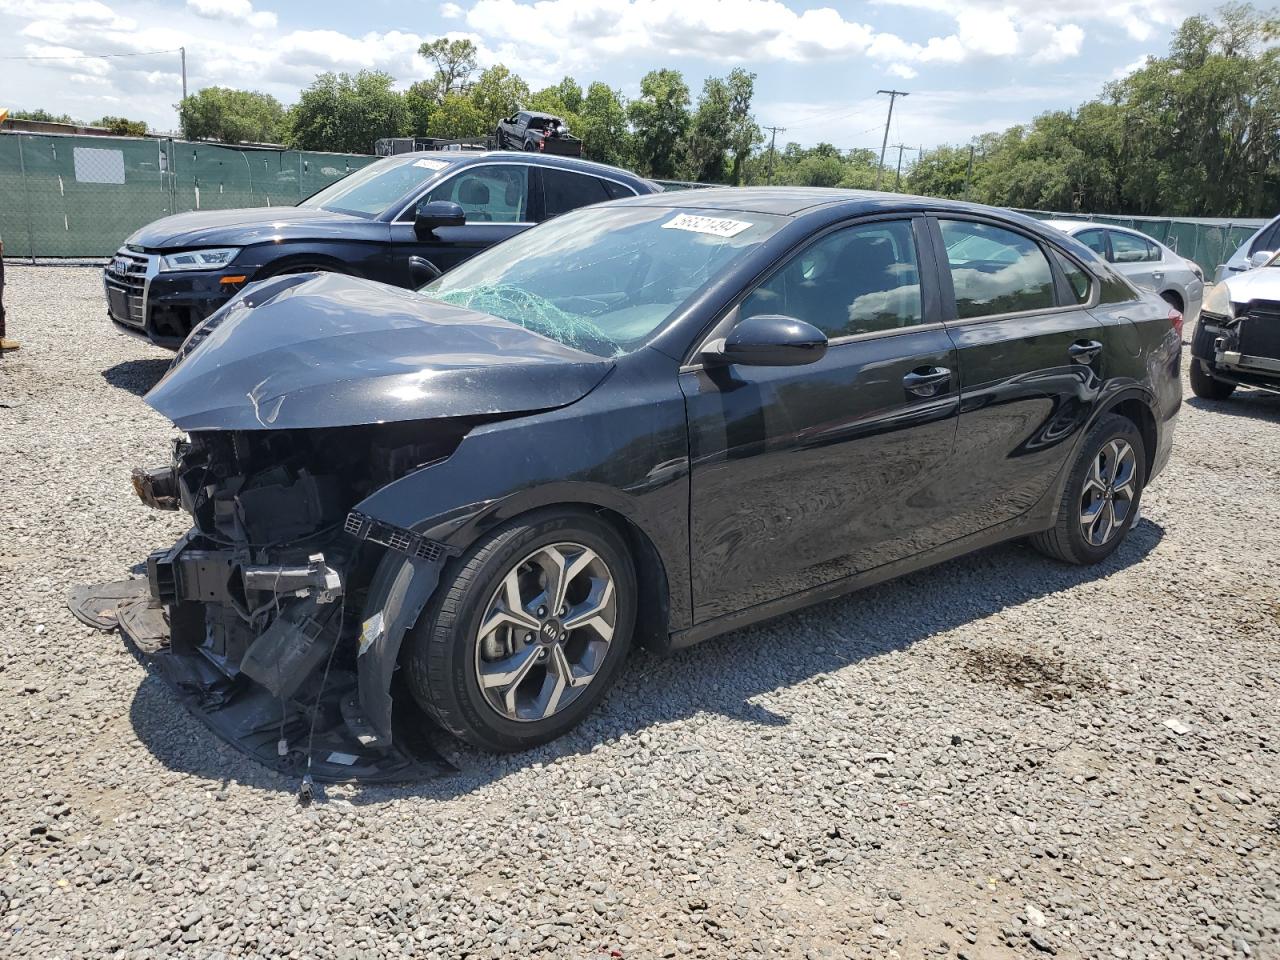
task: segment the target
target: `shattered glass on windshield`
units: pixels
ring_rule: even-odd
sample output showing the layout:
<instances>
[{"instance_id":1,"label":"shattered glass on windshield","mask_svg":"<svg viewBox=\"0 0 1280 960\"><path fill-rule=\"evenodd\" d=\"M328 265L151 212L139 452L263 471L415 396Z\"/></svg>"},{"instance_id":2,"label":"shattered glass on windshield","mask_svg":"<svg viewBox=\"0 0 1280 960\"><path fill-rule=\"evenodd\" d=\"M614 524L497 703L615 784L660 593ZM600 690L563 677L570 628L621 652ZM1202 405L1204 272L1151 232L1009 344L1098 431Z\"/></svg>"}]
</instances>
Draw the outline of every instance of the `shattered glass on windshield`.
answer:
<instances>
[{"instance_id":1,"label":"shattered glass on windshield","mask_svg":"<svg viewBox=\"0 0 1280 960\"><path fill-rule=\"evenodd\" d=\"M638 348L689 299L744 254L785 225L786 218L761 214L735 213L732 220L666 207L623 204L588 208L566 214L480 254L420 289L428 297L493 315L574 348L603 357L617 357Z\"/></svg>"}]
</instances>

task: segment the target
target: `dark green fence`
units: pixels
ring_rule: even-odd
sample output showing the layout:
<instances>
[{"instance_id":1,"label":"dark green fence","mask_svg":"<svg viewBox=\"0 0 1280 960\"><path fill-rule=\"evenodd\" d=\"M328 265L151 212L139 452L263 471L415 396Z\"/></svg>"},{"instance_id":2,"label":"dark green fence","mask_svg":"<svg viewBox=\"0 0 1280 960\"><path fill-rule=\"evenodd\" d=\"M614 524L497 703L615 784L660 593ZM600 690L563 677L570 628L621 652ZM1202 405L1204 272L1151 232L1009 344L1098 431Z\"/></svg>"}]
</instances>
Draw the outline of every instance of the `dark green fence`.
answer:
<instances>
[{"instance_id":1,"label":"dark green fence","mask_svg":"<svg viewBox=\"0 0 1280 960\"><path fill-rule=\"evenodd\" d=\"M131 232L160 217L193 210L295 204L328 184L377 159L372 156L233 148L171 139L7 134L0 136L0 236L7 256L58 257L94 257L111 255Z\"/></svg>"}]
</instances>

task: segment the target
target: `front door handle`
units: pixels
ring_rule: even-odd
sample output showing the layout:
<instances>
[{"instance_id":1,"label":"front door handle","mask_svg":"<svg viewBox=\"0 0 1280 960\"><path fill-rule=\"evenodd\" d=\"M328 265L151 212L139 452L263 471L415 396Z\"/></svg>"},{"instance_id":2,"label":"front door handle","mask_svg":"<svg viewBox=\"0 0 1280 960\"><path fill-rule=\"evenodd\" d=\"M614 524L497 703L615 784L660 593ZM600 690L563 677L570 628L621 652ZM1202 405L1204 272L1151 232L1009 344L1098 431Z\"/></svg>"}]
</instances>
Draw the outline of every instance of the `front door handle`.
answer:
<instances>
[{"instance_id":1,"label":"front door handle","mask_svg":"<svg viewBox=\"0 0 1280 960\"><path fill-rule=\"evenodd\" d=\"M907 392L923 397L932 397L943 391L949 384L951 377L951 372L948 368L934 367L920 367L907 373L903 378L903 385Z\"/></svg>"},{"instance_id":2,"label":"front door handle","mask_svg":"<svg viewBox=\"0 0 1280 960\"><path fill-rule=\"evenodd\" d=\"M1082 364L1091 364L1104 347L1100 342L1092 340L1081 340L1073 343L1069 348L1068 352L1073 361Z\"/></svg>"}]
</instances>

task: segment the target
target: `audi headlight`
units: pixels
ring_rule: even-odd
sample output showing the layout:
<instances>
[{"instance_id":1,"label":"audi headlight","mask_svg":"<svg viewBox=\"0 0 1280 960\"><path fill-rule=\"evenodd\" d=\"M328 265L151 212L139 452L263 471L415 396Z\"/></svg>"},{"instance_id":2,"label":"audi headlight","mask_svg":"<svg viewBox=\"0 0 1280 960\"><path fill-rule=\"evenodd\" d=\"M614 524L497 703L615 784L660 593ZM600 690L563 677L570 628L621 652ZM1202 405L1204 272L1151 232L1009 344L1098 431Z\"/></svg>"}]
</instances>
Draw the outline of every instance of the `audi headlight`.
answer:
<instances>
[{"instance_id":1,"label":"audi headlight","mask_svg":"<svg viewBox=\"0 0 1280 960\"><path fill-rule=\"evenodd\" d=\"M188 251L161 256L159 270L164 271L212 270L227 266L239 254L239 248L217 248Z\"/></svg>"},{"instance_id":2,"label":"audi headlight","mask_svg":"<svg viewBox=\"0 0 1280 960\"><path fill-rule=\"evenodd\" d=\"M1230 292L1226 282L1218 282L1209 289L1204 298L1202 305L1202 314L1211 314L1221 318L1230 319L1234 318L1234 309L1230 299Z\"/></svg>"}]
</instances>

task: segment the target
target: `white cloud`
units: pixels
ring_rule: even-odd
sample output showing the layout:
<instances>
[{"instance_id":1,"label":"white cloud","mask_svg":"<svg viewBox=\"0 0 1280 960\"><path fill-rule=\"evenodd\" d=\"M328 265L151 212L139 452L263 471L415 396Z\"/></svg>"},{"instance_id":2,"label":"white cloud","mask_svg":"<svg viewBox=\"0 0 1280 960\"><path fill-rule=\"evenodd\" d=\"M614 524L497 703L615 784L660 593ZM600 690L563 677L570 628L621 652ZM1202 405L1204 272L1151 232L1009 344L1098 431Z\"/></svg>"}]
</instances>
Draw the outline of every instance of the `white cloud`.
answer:
<instances>
[{"instance_id":1,"label":"white cloud","mask_svg":"<svg viewBox=\"0 0 1280 960\"><path fill-rule=\"evenodd\" d=\"M918 77L918 71L911 67L904 64L896 63L888 67L888 71L891 75L908 80Z\"/></svg>"},{"instance_id":2,"label":"white cloud","mask_svg":"<svg viewBox=\"0 0 1280 960\"><path fill-rule=\"evenodd\" d=\"M186 7L200 17L248 24L252 27L262 29L273 29L277 24L277 14L269 11L255 11L250 0L187 0Z\"/></svg>"},{"instance_id":3,"label":"white cloud","mask_svg":"<svg viewBox=\"0 0 1280 960\"><path fill-rule=\"evenodd\" d=\"M459 19L464 16L464 11L462 7L456 3L452 2L442 3L440 7L441 16L446 19Z\"/></svg>"}]
</instances>

